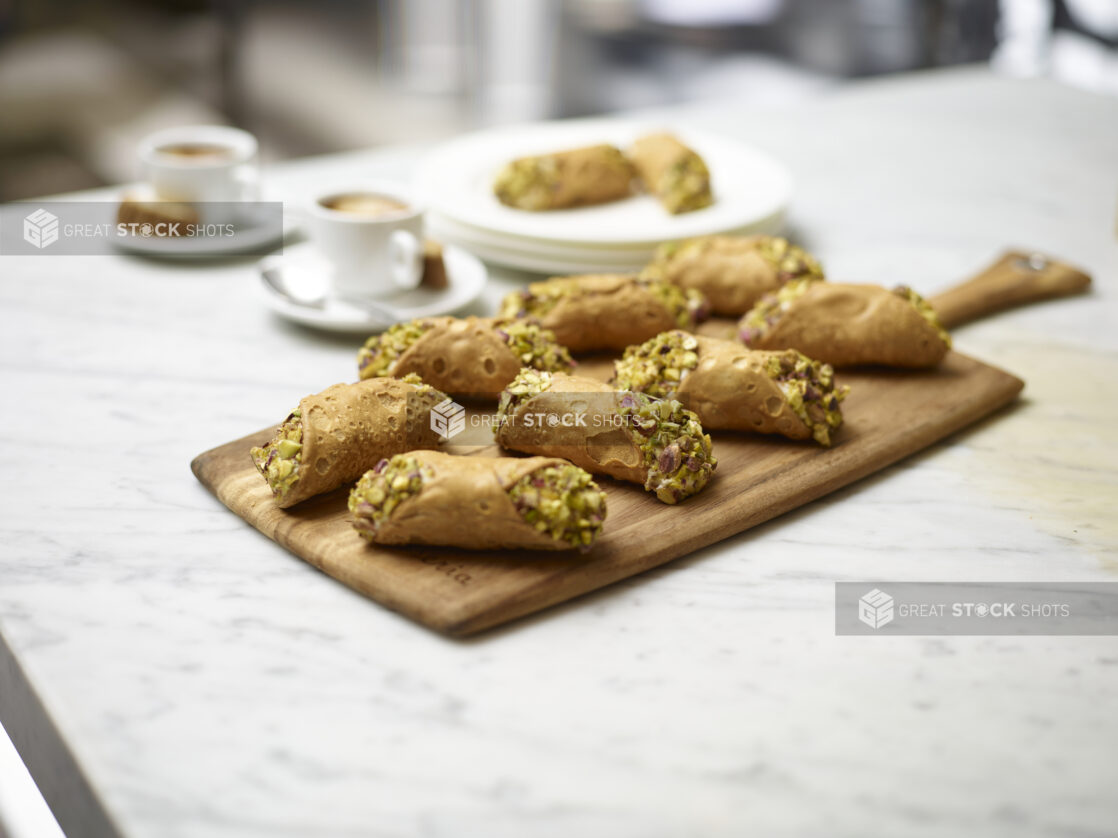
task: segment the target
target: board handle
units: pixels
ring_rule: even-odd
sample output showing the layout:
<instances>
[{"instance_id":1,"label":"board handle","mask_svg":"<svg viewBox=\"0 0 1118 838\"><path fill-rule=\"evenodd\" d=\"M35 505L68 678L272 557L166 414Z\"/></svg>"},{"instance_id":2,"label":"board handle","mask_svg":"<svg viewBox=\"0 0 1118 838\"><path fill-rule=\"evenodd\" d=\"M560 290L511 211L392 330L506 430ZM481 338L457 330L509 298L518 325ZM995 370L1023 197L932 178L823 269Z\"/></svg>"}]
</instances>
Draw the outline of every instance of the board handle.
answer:
<instances>
[{"instance_id":1,"label":"board handle","mask_svg":"<svg viewBox=\"0 0 1118 838\"><path fill-rule=\"evenodd\" d=\"M943 325L949 329L1019 305L1086 292L1091 284L1090 276L1077 268L1035 252L1008 251L992 264L970 279L928 299Z\"/></svg>"}]
</instances>

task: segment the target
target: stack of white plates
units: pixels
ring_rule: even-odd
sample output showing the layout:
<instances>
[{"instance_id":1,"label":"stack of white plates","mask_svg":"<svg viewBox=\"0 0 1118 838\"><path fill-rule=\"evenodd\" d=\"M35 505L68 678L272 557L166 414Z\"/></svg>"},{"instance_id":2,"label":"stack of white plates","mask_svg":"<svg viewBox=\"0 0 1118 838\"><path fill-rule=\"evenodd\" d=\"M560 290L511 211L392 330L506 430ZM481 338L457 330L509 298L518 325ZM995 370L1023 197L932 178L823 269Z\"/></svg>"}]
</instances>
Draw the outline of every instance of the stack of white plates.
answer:
<instances>
[{"instance_id":1,"label":"stack of white plates","mask_svg":"<svg viewBox=\"0 0 1118 838\"><path fill-rule=\"evenodd\" d=\"M792 189L791 176L779 162L749 146L722 136L680 127L605 120L592 120L503 127L468 135L438 148L422 163L417 186L427 206L428 234L434 239L456 244L492 263L529 271L555 274L634 271L646 264L659 243L709 234L775 232L781 227ZM710 169L715 200L709 208L672 216L651 195L638 195L605 205L532 213L501 205L491 188L496 174L507 162L518 157L609 142L625 149L638 135L669 130L702 156Z\"/></svg>"}]
</instances>

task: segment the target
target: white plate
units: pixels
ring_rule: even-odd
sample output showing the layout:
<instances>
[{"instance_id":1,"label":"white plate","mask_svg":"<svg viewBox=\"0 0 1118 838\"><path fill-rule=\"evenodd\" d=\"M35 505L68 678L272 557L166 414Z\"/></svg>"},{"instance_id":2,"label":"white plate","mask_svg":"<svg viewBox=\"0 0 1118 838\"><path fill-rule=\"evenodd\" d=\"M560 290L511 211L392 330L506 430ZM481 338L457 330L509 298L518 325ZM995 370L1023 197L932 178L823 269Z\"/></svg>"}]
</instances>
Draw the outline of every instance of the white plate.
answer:
<instances>
[{"instance_id":1,"label":"white plate","mask_svg":"<svg viewBox=\"0 0 1118 838\"><path fill-rule=\"evenodd\" d=\"M434 151L422 164L417 184L428 206L451 220L507 237L587 247L653 246L664 241L743 229L783 214L791 197L792 177L779 162L746 144L715 134L685 128L607 120L544 123L487 130L457 139ZM492 192L493 179L502 166L516 157L605 142L625 148L641 134L668 129L703 156L710 168L715 202L709 208L673 216L651 195L639 195L617 202L590 207L542 212L526 212L501 205Z\"/></svg>"},{"instance_id":2,"label":"white plate","mask_svg":"<svg viewBox=\"0 0 1118 838\"><path fill-rule=\"evenodd\" d=\"M630 261L648 252L649 244L611 248L607 247L589 247L502 236L484 229L461 223L436 212L428 212L425 220L428 227L438 230L444 237L448 235L459 241L475 243L490 247L516 252L540 254L559 258L594 259L621 261Z\"/></svg>"},{"instance_id":3,"label":"white plate","mask_svg":"<svg viewBox=\"0 0 1118 838\"><path fill-rule=\"evenodd\" d=\"M311 299L326 294L331 286L330 267L309 241L286 249L285 253L267 257L259 263L262 292L269 307L278 315L304 325L336 332L374 332L408 319L449 314L474 301L485 287L488 277L486 267L472 254L452 245L445 246L443 255L449 286L443 290L419 288L384 298L378 305L387 310L380 314L328 296L323 307L303 304L280 294L264 280L264 271L277 271L285 285L300 299Z\"/></svg>"},{"instance_id":4,"label":"white plate","mask_svg":"<svg viewBox=\"0 0 1118 838\"><path fill-rule=\"evenodd\" d=\"M612 250L603 248L565 248L547 243L526 242L519 239L505 239L486 233L477 234L462 225L435 213L429 213L426 219L426 228L430 237L440 241L453 243L467 248L487 262L540 273L565 274L600 272L624 272L637 271L650 261L656 249L655 245ZM755 225L721 232L742 235L756 233L778 233L784 220L782 214Z\"/></svg>"}]
</instances>

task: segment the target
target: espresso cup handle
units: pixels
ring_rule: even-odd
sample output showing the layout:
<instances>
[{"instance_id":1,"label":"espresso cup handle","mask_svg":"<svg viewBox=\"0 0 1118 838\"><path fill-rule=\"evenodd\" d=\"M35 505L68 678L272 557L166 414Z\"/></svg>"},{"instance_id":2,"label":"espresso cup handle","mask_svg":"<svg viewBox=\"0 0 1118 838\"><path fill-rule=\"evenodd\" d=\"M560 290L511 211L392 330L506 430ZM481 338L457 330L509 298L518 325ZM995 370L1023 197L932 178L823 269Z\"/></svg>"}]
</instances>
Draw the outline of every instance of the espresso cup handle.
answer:
<instances>
[{"instance_id":1,"label":"espresso cup handle","mask_svg":"<svg viewBox=\"0 0 1118 838\"><path fill-rule=\"evenodd\" d=\"M389 262L391 279L399 288L412 289L418 286L422 278L423 247L418 237L406 230L401 229L393 232L389 239L390 258Z\"/></svg>"}]
</instances>

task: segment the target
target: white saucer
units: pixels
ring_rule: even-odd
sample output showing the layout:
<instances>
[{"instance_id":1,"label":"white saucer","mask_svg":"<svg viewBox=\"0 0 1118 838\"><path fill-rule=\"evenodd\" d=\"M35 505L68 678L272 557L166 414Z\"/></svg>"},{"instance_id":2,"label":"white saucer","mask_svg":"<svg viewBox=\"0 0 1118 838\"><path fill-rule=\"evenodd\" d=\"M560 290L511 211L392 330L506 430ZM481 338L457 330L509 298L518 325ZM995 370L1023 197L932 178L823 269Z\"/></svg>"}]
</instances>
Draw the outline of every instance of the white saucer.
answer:
<instances>
[{"instance_id":1,"label":"white saucer","mask_svg":"<svg viewBox=\"0 0 1118 838\"><path fill-rule=\"evenodd\" d=\"M450 245L444 246L443 256L448 278L448 288L441 290L422 288L404 291L379 301L369 310L327 295L322 305L313 305L297 301L315 299L327 294L331 284L331 268L309 241L286 248L284 253L267 257L259 263L262 293L268 306L279 316L311 327L338 332L373 332L410 319L450 314L475 300L486 285L488 274L482 262L469 252ZM265 279L265 271L279 280L292 296L281 294Z\"/></svg>"}]
</instances>

